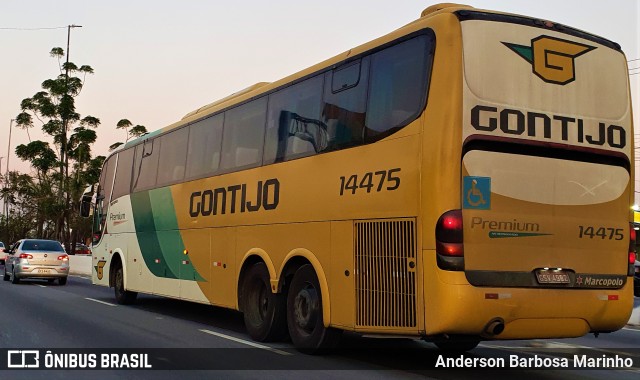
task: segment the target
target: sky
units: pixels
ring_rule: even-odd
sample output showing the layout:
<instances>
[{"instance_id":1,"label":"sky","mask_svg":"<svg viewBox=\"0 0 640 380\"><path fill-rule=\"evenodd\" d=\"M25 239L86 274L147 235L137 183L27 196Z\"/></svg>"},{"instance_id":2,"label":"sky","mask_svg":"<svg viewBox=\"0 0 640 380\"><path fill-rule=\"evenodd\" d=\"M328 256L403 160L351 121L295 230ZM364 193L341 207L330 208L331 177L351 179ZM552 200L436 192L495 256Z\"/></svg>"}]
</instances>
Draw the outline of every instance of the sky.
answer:
<instances>
[{"instance_id":1,"label":"sky","mask_svg":"<svg viewBox=\"0 0 640 380\"><path fill-rule=\"evenodd\" d=\"M71 30L70 60L78 65L90 65L96 73L87 77L85 87L76 102L77 111L83 116L92 115L102 120L93 153L106 155L110 144L125 140L125 131L115 129L117 121L125 118L152 131L177 121L194 109L261 81L274 81L392 31L418 18L423 9L439 2L428 0L329 0L317 1L283 0L262 1L252 0L223 1L187 0L176 1L126 0L95 1L77 0L1 0L0 5L0 66L3 77L0 83L0 153L3 173L5 169L10 122L20 111L20 101L37 93L43 81L59 74L57 60L48 55L52 47L67 47L67 25L82 25ZM629 60L640 59L640 0L466 0L461 2L475 7L526 15L561 23L596 34L619 43ZM15 146L28 143L27 132L13 127L10 151L10 170L30 171L29 165L15 157ZM640 131L640 74L630 76L635 124ZM29 131L32 139L43 139L37 126ZM629 68L640 67L640 60L629 62ZM639 178L635 187L640 189Z\"/></svg>"}]
</instances>

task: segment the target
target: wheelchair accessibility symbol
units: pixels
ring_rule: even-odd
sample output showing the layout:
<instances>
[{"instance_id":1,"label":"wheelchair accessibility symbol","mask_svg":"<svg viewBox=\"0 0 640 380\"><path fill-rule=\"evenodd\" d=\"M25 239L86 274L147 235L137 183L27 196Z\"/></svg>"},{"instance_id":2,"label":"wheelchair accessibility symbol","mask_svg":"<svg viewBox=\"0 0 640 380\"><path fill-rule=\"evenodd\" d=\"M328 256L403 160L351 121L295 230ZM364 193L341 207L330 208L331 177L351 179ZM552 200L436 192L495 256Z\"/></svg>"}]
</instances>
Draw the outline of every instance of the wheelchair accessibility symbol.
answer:
<instances>
[{"instance_id":1,"label":"wheelchair accessibility symbol","mask_svg":"<svg viewBox=\"0 0 640 380\"><path fill-rule=\"evenodd\" d=\"M475 209L486 210L490 209L491 199L491 177L475 177L469 176L467 177L463 177L463 208L468 209Z\"/></svg>"}]
</instances>

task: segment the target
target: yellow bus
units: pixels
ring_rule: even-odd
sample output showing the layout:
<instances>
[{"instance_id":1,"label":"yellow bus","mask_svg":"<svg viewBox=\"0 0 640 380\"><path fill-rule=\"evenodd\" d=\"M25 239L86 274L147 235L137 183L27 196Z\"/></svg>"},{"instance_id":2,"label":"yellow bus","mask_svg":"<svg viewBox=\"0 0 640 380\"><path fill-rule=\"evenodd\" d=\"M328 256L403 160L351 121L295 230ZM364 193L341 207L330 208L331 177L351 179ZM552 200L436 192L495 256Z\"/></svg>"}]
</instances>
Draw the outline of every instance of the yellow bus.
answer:
<instances>
[{"instance_id":1,"label":"yellow bus","mask_svg":"<svg viewBox=\"0 0 640 380\"><path fill-rule=\"evenodd\" d=\"M635 233L630 227L634 168L631 108L626 59L618 44L583 31L548 21L451 4L441 4L425 9L420 18L384 36L273 83L260 83L193 111L174 124L126 144L106 159L100 182L85 193L81 213L94 215L93 284L114 287L117 303L132 303L139 292L242 310L248 334L257 341L274 341L290 336L295 347L308 353L334 346L343 330L370 335L400 335L422 338L446 349L470 350L482 340L574 337L614 331L625 325L632 310Z\"/></svg>"}]
</instances>

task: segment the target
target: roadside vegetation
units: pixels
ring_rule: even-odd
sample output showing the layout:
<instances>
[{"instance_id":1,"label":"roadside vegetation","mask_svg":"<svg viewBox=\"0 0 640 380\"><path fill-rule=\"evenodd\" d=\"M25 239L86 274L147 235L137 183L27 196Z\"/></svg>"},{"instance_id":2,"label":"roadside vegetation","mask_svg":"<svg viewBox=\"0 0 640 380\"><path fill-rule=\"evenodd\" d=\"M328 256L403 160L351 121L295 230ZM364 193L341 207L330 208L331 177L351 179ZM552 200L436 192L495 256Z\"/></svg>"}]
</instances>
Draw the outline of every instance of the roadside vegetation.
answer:
<instances>
[{"instance_id":1,"label":"roadside vegetation","mask_svg":"<svg viewBox=\"0 0 640 380\"><path fill-rule=\"evenodd\" d=\"M53 239L62 242L68 253L75 242L84 242L91 237L91 221L78 216L79 199L87 185L97 183L105 156L94 155L92 148L97 138L96 130L101 123L99 118L88 115L83 117L76 108L76 99L80 96L88 75L94 74L93 69L87 65L78 66L72 62L64 61L64 49L57 47L51 50L50 55L58 61L59 73L56 77L42 82L41 89L31 97L23 100L20 105L21 112L15 118L17 127L27 132L30 143L15 146L15 153L21 160L29 162L32 170L29 174L15 171L0 174L0 194L3 206L0 222L0 240L7 244L26 237ZM133 126L129 120L121 119L115 127L126 131L126 142L147 132L143 125ZM31 128L40 128L46 137L42 140L31 140L29 132ZM111 145L110 150L116 149L122 142Z\"/></svg>"}]
</instances>

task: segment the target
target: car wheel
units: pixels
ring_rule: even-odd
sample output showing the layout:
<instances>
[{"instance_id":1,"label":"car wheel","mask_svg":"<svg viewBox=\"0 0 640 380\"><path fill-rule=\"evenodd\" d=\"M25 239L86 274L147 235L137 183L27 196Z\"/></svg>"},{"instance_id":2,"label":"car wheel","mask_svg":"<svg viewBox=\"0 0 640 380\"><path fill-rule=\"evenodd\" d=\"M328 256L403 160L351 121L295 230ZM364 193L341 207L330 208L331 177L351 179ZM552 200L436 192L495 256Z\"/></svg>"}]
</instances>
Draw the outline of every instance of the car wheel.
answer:
<instances>
[{"instance_id":1,"label":"car wheel","mask_svg":"<svg viewBox=\"0 0 640 380\"><path fill-rule=\"evenodd\" d=\"M6 267L5 265L3 279L5 281L9 281L10 277L8 273L7 272Z\"/></svg>"},{"instance_id":2,"label":"car wheel","mask_svg":"<svg viewBox=\"0 0 640 380\"><path fill-rule=\"evenodd\" d=\"M66 285L67 281L67 277L61 277L59 278L58 279L58 284L61 285Z\"/></svg>"},{"instance_id":3,"label":"car wheel","mask_svg":"<svg viewBox=\"0 0 640 380\"><path fill-rule=\"evenodd\" d=\"M321 290L317 276L312 266L308 264L300 267L296 272L290 286L287 301L287 318L289 331L293 344L301 352L310 354L321 353L336 346L339 342L342 331L331 328L325 328L323 320L323 312Z\"/></svg>"},{"instance_id":4,"label":"car wheel","mask_svg":"<svg viewBox=\"0 0 640 380\"><path fill-rule=\"evenodd\" d=\"M242 290L243 296L242 296L244 319L245 325L251 338L257 341L264 342L281 340L285 338L287 333L286 314L286 300L283 294L272 293L270 285L270 279L268 269L264 263L256 263L250 268L245 276Z\"/></svg>"},{"instance_id":5,"label":"car wheel","mask_svg":"<svg viewBox=\"0 0 640 380\"><path fill-rule=\"evenodd\" d=\"M11 278L11 283L14 284L18 284L20 281L17 277L15 273L15 268L13 268Z\"/></svg>"},{"instance_id":6,"label":"car wheel","mask_svg":"<svg viewBox=\"0 0 640 380\"><path fill-rule=\"evenodd\" d=\"M137 292L133 292L125 290L124 285L124 279L123 270L121 266L117 266L116 269L114 283L114 288L116 303L125 305L134 303L137 296Z\"/></svg>"}]
</instances>

